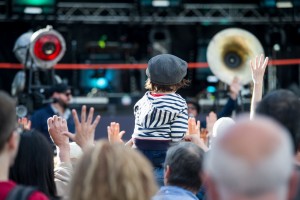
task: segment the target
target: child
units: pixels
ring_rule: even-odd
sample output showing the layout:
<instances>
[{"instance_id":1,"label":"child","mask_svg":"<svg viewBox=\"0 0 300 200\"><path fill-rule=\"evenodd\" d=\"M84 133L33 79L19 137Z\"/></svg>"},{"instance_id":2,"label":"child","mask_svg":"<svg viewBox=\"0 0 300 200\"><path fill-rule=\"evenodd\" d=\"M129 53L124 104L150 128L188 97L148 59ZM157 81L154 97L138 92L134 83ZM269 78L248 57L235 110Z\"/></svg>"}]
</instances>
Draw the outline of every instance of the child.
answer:
<instances>
[{"instance_id":1,"label":"child","mask_svg":"<svg viewBox=\"0 0 300 200\"><path fill-rule=\"evenodd\" d=\"M189 81L183 78L187 75L187 63L183 60L175 56L168 54L161 54L150 59L148 63L148 67L146 71L148 78L146 82L145 88L149 90L145 94L134 106L135 124L134 132L132 136L133 140L134 146L144 153L152 163L156 167L162 168L167 150L171 143L178 142L182 140L187 130L188 126L187 121L188 121L187 106L186 101L178 94L175 92L180 88L188 85Z\"/></svg>"}]
</instances>

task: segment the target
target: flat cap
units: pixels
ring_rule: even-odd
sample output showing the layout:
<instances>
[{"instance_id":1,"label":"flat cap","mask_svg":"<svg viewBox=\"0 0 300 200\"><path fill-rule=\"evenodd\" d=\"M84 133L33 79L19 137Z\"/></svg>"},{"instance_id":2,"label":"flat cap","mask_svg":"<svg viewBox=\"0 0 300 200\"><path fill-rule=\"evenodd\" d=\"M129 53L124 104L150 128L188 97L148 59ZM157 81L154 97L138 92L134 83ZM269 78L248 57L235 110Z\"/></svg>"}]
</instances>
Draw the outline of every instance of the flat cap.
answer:
<instances>
[{"instance_id":1,"label":"flat cap","mask_svg":"<svg viewBox=\"0 0 300 200\"><path fill-rule=\"evenodd\" d=\"M151 81L152 83L162 85L173 85L178 83L186 76L187 72L187 62L173 55L167 54L162 54L154 57L149 60L147 69L146 70L146 74Z\"/></svg>"}]
</instances>

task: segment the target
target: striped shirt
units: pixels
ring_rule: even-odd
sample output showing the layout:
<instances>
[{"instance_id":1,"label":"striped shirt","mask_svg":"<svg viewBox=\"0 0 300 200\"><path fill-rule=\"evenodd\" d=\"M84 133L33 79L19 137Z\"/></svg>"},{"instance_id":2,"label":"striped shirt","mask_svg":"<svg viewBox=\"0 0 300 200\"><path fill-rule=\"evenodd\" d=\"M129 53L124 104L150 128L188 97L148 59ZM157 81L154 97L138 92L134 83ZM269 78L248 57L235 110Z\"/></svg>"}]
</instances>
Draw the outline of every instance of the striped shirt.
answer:
<instances>
[{"instance_id":1,"label":"striped shirt","mask_svg":"<svg viewBox=\"0 0 300 200\"><path fill-rule=\"evenodd\" d=\"M150 94L150 92L146 92L146 94L134 105L135 125L134 132L132 136L134 139L151 140L155 140L175 142L182 140L187 130L188 126L187 122L188 118L186 101L178 94L174 93L166 94L161 96L155 97Z\"/></svg>"}]
</instances>

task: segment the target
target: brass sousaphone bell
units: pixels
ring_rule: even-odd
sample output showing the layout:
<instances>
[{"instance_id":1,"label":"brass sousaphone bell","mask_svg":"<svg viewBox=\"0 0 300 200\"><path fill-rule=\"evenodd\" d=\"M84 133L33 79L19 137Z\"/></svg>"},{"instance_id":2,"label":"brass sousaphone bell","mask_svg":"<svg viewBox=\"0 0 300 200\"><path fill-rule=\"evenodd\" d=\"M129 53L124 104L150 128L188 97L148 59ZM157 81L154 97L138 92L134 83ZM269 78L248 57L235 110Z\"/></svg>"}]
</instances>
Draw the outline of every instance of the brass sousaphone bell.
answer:
<instances>
[{"instance_id":1,"label":"brass sousaphone bell","mask_svg":"<svg viewBox=\"0 0 300 200\"><path fill-rule=\"evenodd\" d=\"M218 77L222 81L230 85L235 77L238 77L240 81L243 85L250 83L252 79L251 75L251 71L249 63L251 59L258 55L264 52L263 48L261 44L257 38L251 33L245 30L237 28L228 28L217 33L212 39L209 44L207 51L207 60L210 68L214 75Z\"/></svg>"}]
</instances>

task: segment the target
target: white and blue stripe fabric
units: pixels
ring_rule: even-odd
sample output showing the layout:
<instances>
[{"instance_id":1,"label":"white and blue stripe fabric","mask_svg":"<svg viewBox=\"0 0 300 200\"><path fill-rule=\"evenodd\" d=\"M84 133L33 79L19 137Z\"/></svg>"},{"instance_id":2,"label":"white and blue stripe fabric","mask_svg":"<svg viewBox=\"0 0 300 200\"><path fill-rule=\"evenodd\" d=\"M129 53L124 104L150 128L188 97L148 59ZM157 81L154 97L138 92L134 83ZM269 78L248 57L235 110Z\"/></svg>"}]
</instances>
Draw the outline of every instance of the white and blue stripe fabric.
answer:
<instances>
[{"instance_id":1,"label":"white and blue stripe fabric","mask_svg":"<svg viewBox=\"0 0 300 200\"><path fill-rule=\"evenodd\" d=\"M146 92L144 96L135 104L134 109L135 121L135 125L134 132L132 136L134 139L151 140L157 140L175 142L182 140L187 130L188 126L187 121L188 121L187 106L186 101L180 95L175 93L171 93L165 94L161 96L152 96L150 92Z\"/></svg>"}]
</instances>

